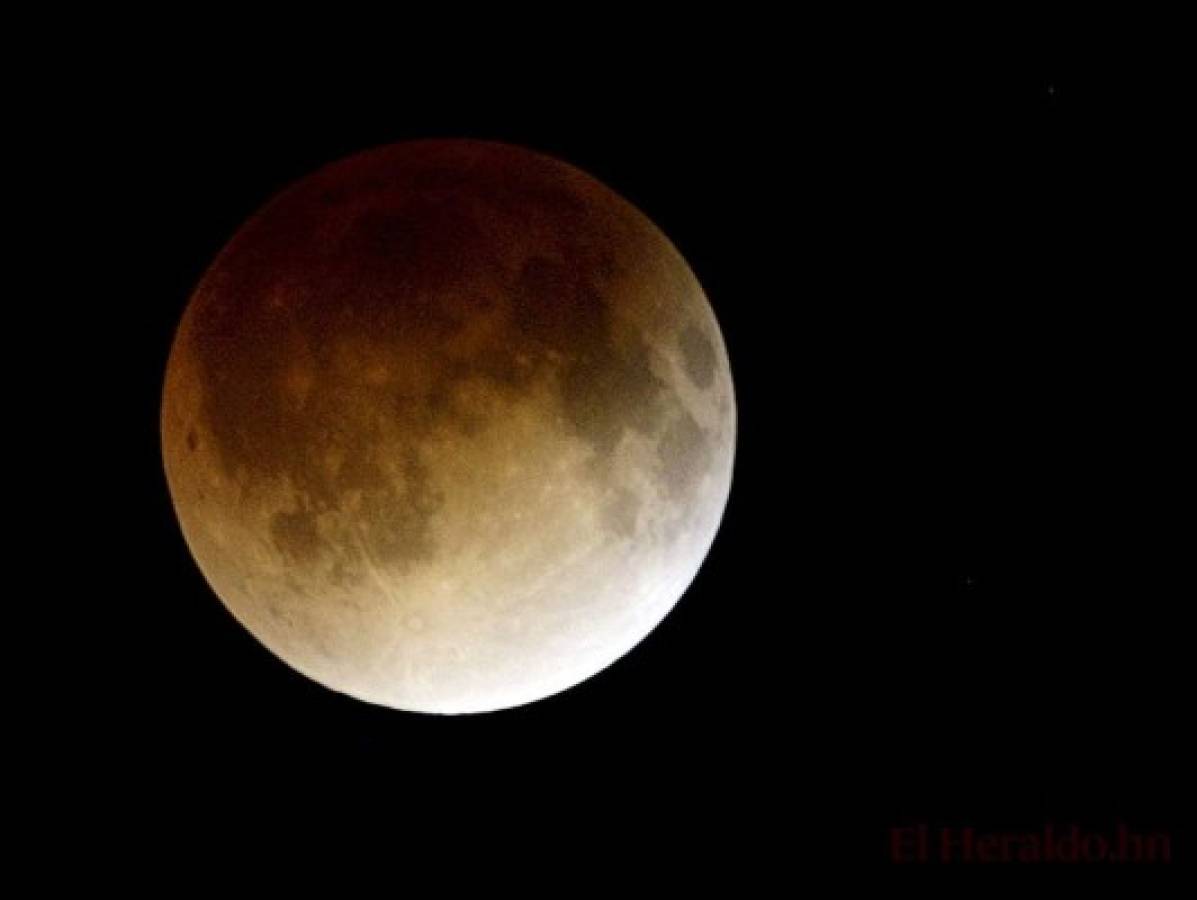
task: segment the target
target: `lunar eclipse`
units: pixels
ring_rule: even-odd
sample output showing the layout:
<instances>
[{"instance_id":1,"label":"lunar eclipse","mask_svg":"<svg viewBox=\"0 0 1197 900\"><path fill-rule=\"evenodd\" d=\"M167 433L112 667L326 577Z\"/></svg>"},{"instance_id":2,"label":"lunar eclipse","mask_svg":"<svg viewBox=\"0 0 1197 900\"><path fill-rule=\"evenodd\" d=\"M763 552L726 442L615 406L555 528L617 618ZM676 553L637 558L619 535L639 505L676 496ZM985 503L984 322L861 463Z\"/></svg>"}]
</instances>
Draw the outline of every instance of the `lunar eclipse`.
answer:
<instances>
[{"instance_id":1,"label":"lunar eclipse","mask_svg":"<svg viewBox=\"0 0 1197 900\"><path fill-rule=\"evenodd\" d=\"M569 688L610 665L644 638L684 594L713 542L730 490L737 418L730 369L721 331L701 287L680 253L647 217L591 176L548 156L501 144L455 140L406 142L372 150L325 167L285 190L239 230L207 271L186 308L170 353L162 402L161 439L167 482L183 535L204 577L236 619L274 654L307 677L344 694L397 709L437 713L477 713L528 703Z\"/></svg>"}]
</instances>

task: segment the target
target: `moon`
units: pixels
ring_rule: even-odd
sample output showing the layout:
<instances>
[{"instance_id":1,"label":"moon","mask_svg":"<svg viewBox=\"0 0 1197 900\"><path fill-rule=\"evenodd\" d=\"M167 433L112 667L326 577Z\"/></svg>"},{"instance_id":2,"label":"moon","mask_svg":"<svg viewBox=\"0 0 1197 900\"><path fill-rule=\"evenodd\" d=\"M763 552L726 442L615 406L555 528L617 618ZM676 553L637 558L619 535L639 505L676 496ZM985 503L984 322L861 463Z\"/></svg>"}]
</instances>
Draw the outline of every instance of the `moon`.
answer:
<instances>
[{"instance_id":1,"label":"moon","mask_svg":"<svg viewBox=\"0 0 1197 900\"><path fill-rule=\"evenodd\" d=\"M737 414L727 352L714 312L689 266L663 233L638 210L594 178L563 162L522 148L481 141L437 140L396 143L334 163L291 185L242 226L208 269L185 308L170 351L160 415L166 480L184 538L206 580L237 620L276 656L311 679L352 697L402 710L447 714L490 711L526 704L576 685L614 662L644 638L678 602L709 552L729 497Z\"/></svg>"}]
</instances>

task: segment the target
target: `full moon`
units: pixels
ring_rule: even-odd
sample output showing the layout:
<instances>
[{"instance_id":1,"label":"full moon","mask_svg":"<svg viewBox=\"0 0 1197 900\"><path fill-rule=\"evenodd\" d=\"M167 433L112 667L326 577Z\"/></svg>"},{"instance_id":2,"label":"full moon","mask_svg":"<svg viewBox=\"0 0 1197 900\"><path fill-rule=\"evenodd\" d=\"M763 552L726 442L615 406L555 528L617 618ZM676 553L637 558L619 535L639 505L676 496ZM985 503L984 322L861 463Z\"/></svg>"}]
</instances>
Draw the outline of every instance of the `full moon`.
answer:
<instances>
[{"instance_id":1,"label":"full moon","mask_svg":"<svg viewBox=\"0 0 1197 900\"><path fill-rule=\"evenodd\" d=\"M456 713L490 711L532 702L584 681L625 654L662 620L689 586L714 540L731 487L736 411L728 358L718 323L696 277L670 241L632 205L578 168L528 150L487 142L449 140L398 143L333 163L289 187L247 222L220 253L193 293L175 335L166 372L160 424L165 474L183 536L206 580L238 621L283 662L329 688L374 703L409 711Z\"/></svg>"}]
</instances>

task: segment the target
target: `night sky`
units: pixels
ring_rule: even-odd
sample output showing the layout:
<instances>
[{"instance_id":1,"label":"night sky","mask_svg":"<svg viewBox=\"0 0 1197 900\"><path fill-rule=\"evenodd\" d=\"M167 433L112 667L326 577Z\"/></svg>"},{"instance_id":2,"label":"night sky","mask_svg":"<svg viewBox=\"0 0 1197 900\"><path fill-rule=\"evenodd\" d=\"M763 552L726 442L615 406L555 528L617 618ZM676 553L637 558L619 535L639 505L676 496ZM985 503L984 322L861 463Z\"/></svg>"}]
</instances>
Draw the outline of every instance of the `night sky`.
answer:
<instances>
[{"instance_id":1,"label":"night sky","mask_svg":"<svg viewBox=\"0 0 1197 900\"><path fill-rule=\"evenodd\" d=\"M312 835L363 824L396 853L454 866L461 847L477 848L491 867L604 873L618 884L643 862L674 888L764 889L807 865L841 862L887 873L886 829L913 821L1027 829L1051 822L1177 830L1181 731L1181 533L1171 522L1179 319L1148 276L1147 250L1113 230L1137 185L1126 169L1143 110L1113 79L1074 70L1046 41L1020 48L935 40L916 48L881 29L866 41L848 33L709 21L687 28L570 25L571 41L495 42L484 28L467 41L406 40L385 61L349 46L268 57L252 41L226 52L176 43L113 61L105 88L79 87L101 200L87 209L88 225L115 238L103 291L103 372L119 405L84 403L85 428L107 437L95 473L110 513L87 576L106 601L94 614L106 640L86 676L89 714L67 724L84 753L74 775L169 835L217 813L274 850L282 822ZM523 709L441 719L376 708L330 692L290 671L234 622L195 568L172 513L158 446L158 404L172 331L201 273L243 220L284 186L329 161L406 137L499 139L553 154L591 173L643 210L677 244L702 283L723 328L738 394L739 440L733 489L721 531L697 580L667 620L625 659L581 686Z\"/></svg>"}]
</instances>

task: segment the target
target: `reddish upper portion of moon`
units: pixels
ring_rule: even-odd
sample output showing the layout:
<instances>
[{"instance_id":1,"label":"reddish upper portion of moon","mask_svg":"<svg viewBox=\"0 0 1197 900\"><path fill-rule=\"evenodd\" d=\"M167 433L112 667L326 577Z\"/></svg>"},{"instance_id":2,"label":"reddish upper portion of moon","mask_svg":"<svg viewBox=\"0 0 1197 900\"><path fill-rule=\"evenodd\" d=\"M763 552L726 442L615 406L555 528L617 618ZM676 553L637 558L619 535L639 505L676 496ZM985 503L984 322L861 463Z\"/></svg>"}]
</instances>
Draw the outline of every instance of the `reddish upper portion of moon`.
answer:
<instances>
[{"instance_id":1,"label":"reddish upper portion of moon","mask_svg":"<svg viewBox=\"0 0 1197 900\"><path fill-rule=\"evenodd\" d=\"M285 193L242 229L208 274L194 300L188 336L203 371L204 420L226 472L244 478L286 472L319 503L333 503L346 489L380 484L369 462L374 429L348 426L345 396L372 392L373 386L343 354L377 356L393 381L376 407L402 423L415 445L430 423L452 421L464 432L471 428L469 411L454 406L453 385L476 377L517 392L548 367L559 370L563 416L604 460L627 428L651 433L672 401L668 386L649 366L655 338L685 316L694 287L680 270L673 279L647 279L672 250L645 218L598 183L556 160L495 144L430 141L384 148L327 167ZM384 556L423 553L423 523L438 499L416 489L406 498L382 497L372 527ZM683 417L664 438L671 458L661 473L680 495L708 452L697 424ZM716 340L709 323L696 316L677 331L686 373L699 388L710 387L716 363ZM339 478L329 482L307 459L312 448L326 443L340 423L346 461ZM302 556L304 528L279 523L279 540ZM413 455L406 464L412 484L420 484L420 461Z\"/></svg>"},{"instance_id":2,"label":"reddish upper portion of moon","mask_svg":"<svg viewBox=\"0 0 1197 900\"><path fill-rule=\"evenodd\" d=\"M188 541L213 585L244 621L258 614L236 607L256 590L291 642L309 640L316 654L339 652L321 643L318 624L297 622L294 595L316 604L326 587L351 589L371 572L385 580L453 563L445 554L465 552L468 510L488 510L504 475L551 447L575 447L583 468L569 471L574 495L594 498L601 527L616 540L664 540L695 527L714 533L730 473L734 413L726 357L716 322L688 266L651 222L606 187L562 162L510 146L469 141L425 141L383 147L326 167L281 194L243 227L218 257L191 300L172 350L164 400L163 437L168 478ZM291 590L264 590L253 559L282 564ZM542 437L514 423L527 411Z\"/></svg>"}]
</instances>

